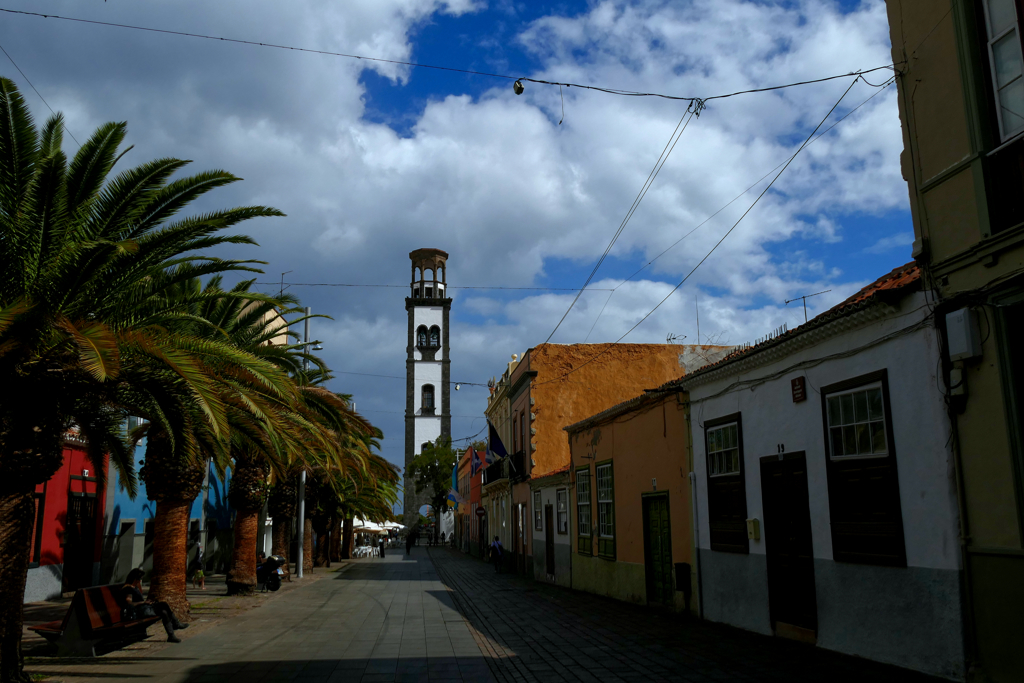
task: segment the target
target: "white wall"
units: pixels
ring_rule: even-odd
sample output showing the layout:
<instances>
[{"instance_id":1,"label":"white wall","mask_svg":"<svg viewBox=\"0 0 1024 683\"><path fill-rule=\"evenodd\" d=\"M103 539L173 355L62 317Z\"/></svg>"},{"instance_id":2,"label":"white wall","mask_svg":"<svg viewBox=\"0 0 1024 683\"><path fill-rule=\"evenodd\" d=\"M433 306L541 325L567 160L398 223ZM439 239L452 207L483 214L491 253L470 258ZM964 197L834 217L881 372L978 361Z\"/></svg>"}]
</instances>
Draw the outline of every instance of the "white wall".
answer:
<instances>
[{"instance_id":1,"label":"white wall","mask_svg":"<svg viewBox=\"0 0 1024 683\"><path fill-rule=\"evenodd\" d=\"M691 389L694 466L698 487L700 548L710 549L703 421L741 412L748 518L763 519L759 457L777 453L777 444L784 444L786 452L806 452L814 558L833 560L824 447L825 436L819 387L884 369L888 371L889 394L908 566L959 570L958 520L947 417L938 377L938 347L935 329L929 327L872 347L852 357L832 360L810 368L796 370L752 388L745 388L703 401L738 380L748 380L768 376L796 363L855 348L918 321L927 311L921 293L905 299L899 316L839 335L768 365L759 366L744 375L735 375ZM806 376L808 399L800 403L792 402L791 379ZM750 553L765 554L766 538L750 542Z\"/></svg>"}]
</instances>

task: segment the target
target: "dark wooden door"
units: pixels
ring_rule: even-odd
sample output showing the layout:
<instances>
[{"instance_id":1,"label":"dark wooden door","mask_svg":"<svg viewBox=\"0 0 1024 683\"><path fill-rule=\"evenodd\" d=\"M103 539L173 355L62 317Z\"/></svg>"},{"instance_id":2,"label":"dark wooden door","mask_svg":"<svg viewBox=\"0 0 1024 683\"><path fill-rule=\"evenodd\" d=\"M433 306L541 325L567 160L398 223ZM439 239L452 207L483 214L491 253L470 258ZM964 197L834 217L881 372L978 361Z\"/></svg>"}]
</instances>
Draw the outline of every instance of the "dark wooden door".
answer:
<instances>
[{"instance_id":1,"label":"dark wooden door","mask_svg":"<svg viewBox=\"0 0 1024 683\"><path fill-rule=\"evenodd\" d=\"M669 518L669 503L667 495L643 497L645 565L647 596L648 603L671 606L674 601L674 589L672 581L672 560L671 537Z\"/></svg>"},{"instance_id":2,"label":"dark wooden door","mask_svg":"<svg viewBox=\"0 0 1024 683\"><path fill-rule=\"evenodd\" d=\"M806 462L804 453L785 454L782 460L777 455L761 458L761 475L764 523L764 541L766 545L770 613L773 630L779 622L815 631L817 627L815 587Z\"/></svg>"},{"instance_id":3,"label":"dark wooden door","mask_svg":"<svg viewBox=\"0 0 1024 683\"><path fill-rule=\"evenodd\" d=\"M79 495L70 495L68 501L65 535L63 572L64 591L68 591L91 586L96 534L95 497Z\"/></svg>"},{"instance_id":4,"label":"dark wooden door","mask_svg":"<svg viewBox=\"0 0 1024 683\"><path fill-rule=\"evenodd\" d=\"M545 550L546 572L549 575L555 575L555 552L554 529L554 510L552 505L545 505L544 510L545 542Z\"/></svg>"}]
</instances>

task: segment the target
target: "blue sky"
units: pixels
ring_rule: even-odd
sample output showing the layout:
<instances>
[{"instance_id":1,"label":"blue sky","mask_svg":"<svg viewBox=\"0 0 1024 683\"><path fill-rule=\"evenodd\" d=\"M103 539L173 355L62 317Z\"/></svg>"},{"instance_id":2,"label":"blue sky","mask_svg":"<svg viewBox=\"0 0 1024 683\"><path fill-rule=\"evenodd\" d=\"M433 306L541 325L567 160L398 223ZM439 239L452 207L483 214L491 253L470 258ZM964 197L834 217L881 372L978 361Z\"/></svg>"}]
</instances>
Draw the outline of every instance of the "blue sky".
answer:
<instances>
[{"instance_id":1,"label":"blue sky","mask_svg":"<svg viewBox=\"0 0 1024 683\"><path fill-rule=\"evenodd\" d=\"M678 102L565 89L563 122L558 88L533 84L519 97L504 80L5 14L0 29L2 44L80 140L104 120L128 120L133 148L126 165L166 155L194 159L191 169L226 168L246 180L205 198L196 210L249 203L275 205L289 216L241 226L262 245L231 256L267 260L265 281L277 281L284 270L290 282L406 284L409 250L434 246L450 252L450 285L572 288L586 280L686 108ZM700 97L880 67L891 58L884 1L723 0L520 3L486 0L317 0L222 2L7 0L8 8L254 40L544 79ZM906 187L899 170L901 139L894 88L890 86L805 150L769 192L682 288L626 340L662 343L669 332L696 340L695 302L700 301L701 333L734 345L803 320L802 308L784 300L829 289L808 303L814 315L910 258L912 235ZM609 290L792 154L850 83L840 80L714 101L686 131L591 286ZM544 341L572 299L569 292L453 290L453 378L478 383L501 373L509 356ZM333 321L317 321L314 334L325 341L325 358L339 372L404 375L404 290L294 286L290 290ZM702 259L765 186L762 182L609 298L607 291L586 292L554 338L557 342L611 341L622 335ZM340 373L332 388L354 394L359 408L385 431L384 454L401 461L404 382ZM486 390L465 386L452 398L456 438L480 430ZM9 62L0 61L0 73L17 81L39 120L50 114ZM877 92L859 82L843 101L830 123Z\"/></svg>"}]
</instances>

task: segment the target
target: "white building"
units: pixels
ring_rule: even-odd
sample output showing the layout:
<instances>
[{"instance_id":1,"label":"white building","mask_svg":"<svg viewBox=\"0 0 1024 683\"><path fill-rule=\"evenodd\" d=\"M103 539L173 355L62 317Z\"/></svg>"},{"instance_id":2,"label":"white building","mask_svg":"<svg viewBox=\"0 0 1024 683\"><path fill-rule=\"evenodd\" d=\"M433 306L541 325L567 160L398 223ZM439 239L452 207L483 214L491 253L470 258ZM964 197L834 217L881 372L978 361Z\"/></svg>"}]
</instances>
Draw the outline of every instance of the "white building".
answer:
<instances>
[{"instance_id":1,"label":"white building","mask_svg":"<svg viewBox=\"0 0 1024 683\"><path fill-rule=\"evenodd\" d=\"M961 561L955 471L940 360L940 337L916 265L910 264L890 273L841 304L796 329L727 357L671 384L689 393L697 500L699 589L704 617L758 632L805 640L826 648L958 680L965 678L961 604Z\"/></svg>"},{"instance_id":2,"label":"white building","mask_svg":"<svg viewBox=\"0 0 1024 683\"><path fill-rule=\"evenodd\" d=\"M446 252L430 248L411 251L412 270L411 297L405 299L408 314L407 379L405 450L406 471L403 509L405 513L417 513L428 500L428 492L415 493L415 482L408 478L408 465L422 450L424 444L451 435L450 393L449 326L451 299L446 297Z\"/></svg>"}]
</instances>

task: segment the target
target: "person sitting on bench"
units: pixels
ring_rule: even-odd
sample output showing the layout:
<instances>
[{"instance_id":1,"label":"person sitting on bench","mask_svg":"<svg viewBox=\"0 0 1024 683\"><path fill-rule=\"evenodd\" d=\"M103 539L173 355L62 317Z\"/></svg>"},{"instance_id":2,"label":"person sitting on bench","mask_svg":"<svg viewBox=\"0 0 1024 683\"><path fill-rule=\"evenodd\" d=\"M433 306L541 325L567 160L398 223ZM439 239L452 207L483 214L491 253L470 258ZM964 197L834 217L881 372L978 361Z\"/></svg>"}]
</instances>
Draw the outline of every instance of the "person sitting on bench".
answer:
<instances>
[{"instance_id":1,"label":"person sitting on bench","mask_svg":"<svg viewBox=\"0 0 1024 683\"><path fill-rule=\"evenodd\" d=\"M187 624L180 623L166 602L153 602L143 599L141 581L144 574L142 569L137 568L130 571L122 588L122 599L125 606L125 618L129 621L145 617L156 616L160 617L168 637L168 642L177 643L181 642L174 632L176 630L187 628Z\"/></svg>"}]
</instances>

